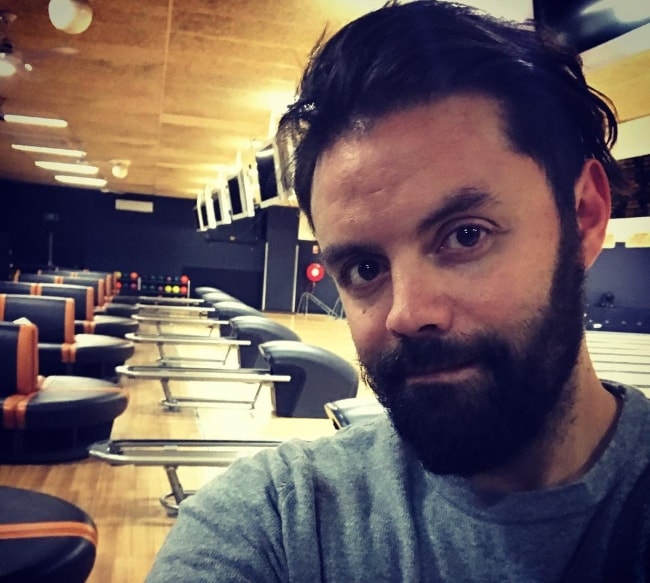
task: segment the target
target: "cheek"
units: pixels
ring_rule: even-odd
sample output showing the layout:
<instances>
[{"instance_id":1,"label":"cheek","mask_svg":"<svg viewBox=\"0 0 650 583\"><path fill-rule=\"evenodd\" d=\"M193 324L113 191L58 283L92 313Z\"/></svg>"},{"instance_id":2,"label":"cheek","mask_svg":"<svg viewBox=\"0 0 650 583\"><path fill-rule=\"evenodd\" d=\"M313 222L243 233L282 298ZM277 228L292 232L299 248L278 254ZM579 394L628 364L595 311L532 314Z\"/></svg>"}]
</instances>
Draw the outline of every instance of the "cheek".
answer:
<instances>
[{"instance_id":1,"label":"cheek","mask_svg":"<svg viewBox=\"0 0 650 583\"><path fill-rule=\"evenodd\" d=\"M351 333L352 339L359 355L363 359L364 355L375 352L383 347L386 341L386 318L385 314L381 314L377 307L360 306L354 302L342 298L343 305L349 329Z\"/></svg>"},{"instance_id":2,"label":"cheek","mask_svg":"<svg viewBox=\"0 0 650 583\"><path fill-rule=\"evenodd\" d=\"M457 296L455 304L455 322L457 331L471 329L478 324L480 328L509 329L528 319L546 305L549 299L553 276L554 264L551 259L532 256L524 262L514 261L507 263L500 269L495 269L481 281L477 281L466 287L466 293ZM463 321L465 316L469 321Z\"/></svg>"}]
</instances>

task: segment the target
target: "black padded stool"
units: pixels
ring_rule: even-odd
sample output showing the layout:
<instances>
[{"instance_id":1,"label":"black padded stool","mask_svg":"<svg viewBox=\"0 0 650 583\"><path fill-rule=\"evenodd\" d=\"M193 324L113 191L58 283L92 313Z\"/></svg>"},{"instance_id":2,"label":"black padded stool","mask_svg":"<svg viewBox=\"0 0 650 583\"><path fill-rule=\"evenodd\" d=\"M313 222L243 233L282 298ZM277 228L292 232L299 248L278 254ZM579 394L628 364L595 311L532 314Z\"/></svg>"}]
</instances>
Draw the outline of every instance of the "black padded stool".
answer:
<instances>
[{"instance_id":1,"label":"black padded stool","mask_svg":"<svg viewBox=\"0 0 650 583\"><path fill-rule=\"evenodd\" d=\"M37 492L0 485L0 578L1 582L33 583L46 581L72 583L85 582L93 567L96 555L97 529L91 517L78 507L57 497Z\"/></svg>"},{"instance_id":2,"label":"black padded stool","mask_svg":"<svg viewBox=\"0 0 650 583\"><path fill-rule=\"evenodd\" d=\"M351 397L325 403L324 407L327 417L331 419L335 428L340 429L349 425L368 422L377 418L378 416L386 414L384 407L374 398Z\"/></svg>"},{"instance_id":3,"label":"black padded stool","mask_svg":"<svg viewBox=\"0 0 650 583\"><path fill-rule=\"evenodd\" d=\"M239 300L233 296L225 292L218 290L213 289L200 294L202 299L206 302L212 304L222 301L234 301L239 302Z\"/></svg>"},{"instance_id":4,"label":"black padded stool","mask_svg":"<svg viewBox=\"0 0 650 583\"><path fill-rule=\"evenodd\" d=\"M125 302L118 296L119 300L114 300L104 305L101 311L95 310L96 315L105 315L117 317L130 317L138 313L138 308L133 304Z\"/></svg>"},{"instance_id":5,"label":"black padded stool","mask_svg":"<svg viewBox=\"0 0 650 583\"><path fill-rule=\"evenodd\" d=\"M259 346L260 351L273 373L279 375L289 375L292 379L286 383L276 383L272 388L271 396L274 409L277 417L296 417L319 418L327 417L324 405L328 402L355 397L357 395L359 380L357 370L349 363L339 356L325 349L300 342L288 340L273 340Z\"/></svg>"},{"instance_id":6,"label":"black padded stool","mask_svg":"<svg viewBox=\"0 0 650 583\"><path fill-rule=\"evenodd\" d=\"M38 326L39 371L44 375L59 374L70 374L110 379L114 377L114 368L123 363L134 354L135 348L133 343L121 338L97 334L74 334L74 300L70 298L33 296L13 294L0 294L0 320L14 321L22 317L26 318Z\"/></svg>"},{"instance_id":7,"label":"black padded stool","mask_svg":"<svg viewBox=\"0 0 650 583\"><path fill-rule=\"evenodd\" d=\"M266 317L253 315L244 315L235 317L230 320L231 336L238 340L247 340L252 343L248 346L239 346L239 359L241 368L268 368L268 364L259 349L260 345L273 340L286 340L301 341L300 337L292 330L285 326Z\"/></svg>"},{"instance_id":8,"label":"black padded stool","mask_svg":"<svg viewBox=\"0 0 650 583\"><path fill-rule=\"evenodd\" d=\"M17 324L0 322L0 406L2 413L0 420L0 463L54 463L84 458L88 455L88 446L99 439L107 439L110 435L114 419L126 409L128 397L125 391L116 385L100 379L72 376L56 376L44 377L38 375L37 329L33 324Z\"/></svg>"}]
</instances>

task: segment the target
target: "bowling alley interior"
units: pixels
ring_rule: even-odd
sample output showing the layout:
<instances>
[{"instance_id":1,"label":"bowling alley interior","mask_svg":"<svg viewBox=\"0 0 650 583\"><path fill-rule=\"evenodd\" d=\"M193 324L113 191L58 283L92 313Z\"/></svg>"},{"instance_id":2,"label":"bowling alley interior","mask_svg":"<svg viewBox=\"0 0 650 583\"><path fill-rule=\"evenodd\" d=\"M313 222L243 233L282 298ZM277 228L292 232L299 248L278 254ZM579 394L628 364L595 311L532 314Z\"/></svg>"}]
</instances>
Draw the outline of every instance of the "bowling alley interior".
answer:
<instances>
[{"instance_id":1,"label":"bowling alley interior","mask_svg":"<svg viewBox=\"0 0 650 583\"><path fill-rule=\"evenodd\" d=\"M276 136L278 120L293 98L314 43L358 17L385 4L382 0L240 0L236 2L205 0L0 0L0 374L3 409L0 449L0 581L143 582L175 519L179 505L238 458L292 439L315 440L385 412L363 380L337 285L322 263L319 245L297 203L291 180L294 145ZM612 213L603 251L586 276L585 332L599 376L650 389L650 4L633 0L530 0L466 2L497 16L547 27L581 53L588 83L612 99L620 126L614 152L630 187L613 193Z\"/></svg>"}]
</instances>

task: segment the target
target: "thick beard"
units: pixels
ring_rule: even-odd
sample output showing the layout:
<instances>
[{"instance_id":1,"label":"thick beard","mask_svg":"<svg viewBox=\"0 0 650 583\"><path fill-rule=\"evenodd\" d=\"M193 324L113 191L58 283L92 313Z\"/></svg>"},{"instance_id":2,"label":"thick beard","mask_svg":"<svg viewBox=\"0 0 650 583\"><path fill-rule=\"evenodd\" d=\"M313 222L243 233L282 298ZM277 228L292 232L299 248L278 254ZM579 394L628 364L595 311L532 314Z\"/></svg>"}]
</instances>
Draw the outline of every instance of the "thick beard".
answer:
<instances>
[{"instance_id":1,"label":"thick beard","mask_svg":"<svg viewBox=\"0 0 650 583\"><path fill-rule=\"evenodd\" d=\"M425 468L433 473L471 476L501 467L517 457L528 447L555 432L562 431L564 420L573 403L575 390L572 379L583 334L583 291L585 271L581 261L579 237L575 223L563 226L548 302L533 318L521 324L521 337L507 338L493 331L458 341L433 335L426 338L402 338L396 349L373 357L361 364L364 377L388 411L396 430L415 453ZM470 381L453 383L405 383L407 377L418 373L453 368L464 363L475 365L478 372Z\"/></svg>"}]
</instances>

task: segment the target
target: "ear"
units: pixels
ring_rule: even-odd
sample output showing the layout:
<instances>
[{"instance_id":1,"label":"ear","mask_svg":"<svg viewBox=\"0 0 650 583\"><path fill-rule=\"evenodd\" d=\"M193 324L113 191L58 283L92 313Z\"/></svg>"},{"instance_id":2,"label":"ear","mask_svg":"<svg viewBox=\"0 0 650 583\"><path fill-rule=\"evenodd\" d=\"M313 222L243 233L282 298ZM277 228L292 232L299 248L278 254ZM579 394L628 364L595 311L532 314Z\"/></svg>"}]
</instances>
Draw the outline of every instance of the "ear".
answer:
<instances>
[{"instance_id":1,"label":"ear","mask_svg":"<svg viewBox=\"0 0 650 583\"><path fill-rule=\"evenodd\" d=\"M611 195L609 183L606 173L601 163L594 159L590 159L585 162L580 175L577 180L574 188L576 213L578 230L581 237L582 257L586 268L591 267L600 253L606 234L607 225L611 212Z\"/></svg>"}]
</instances>

